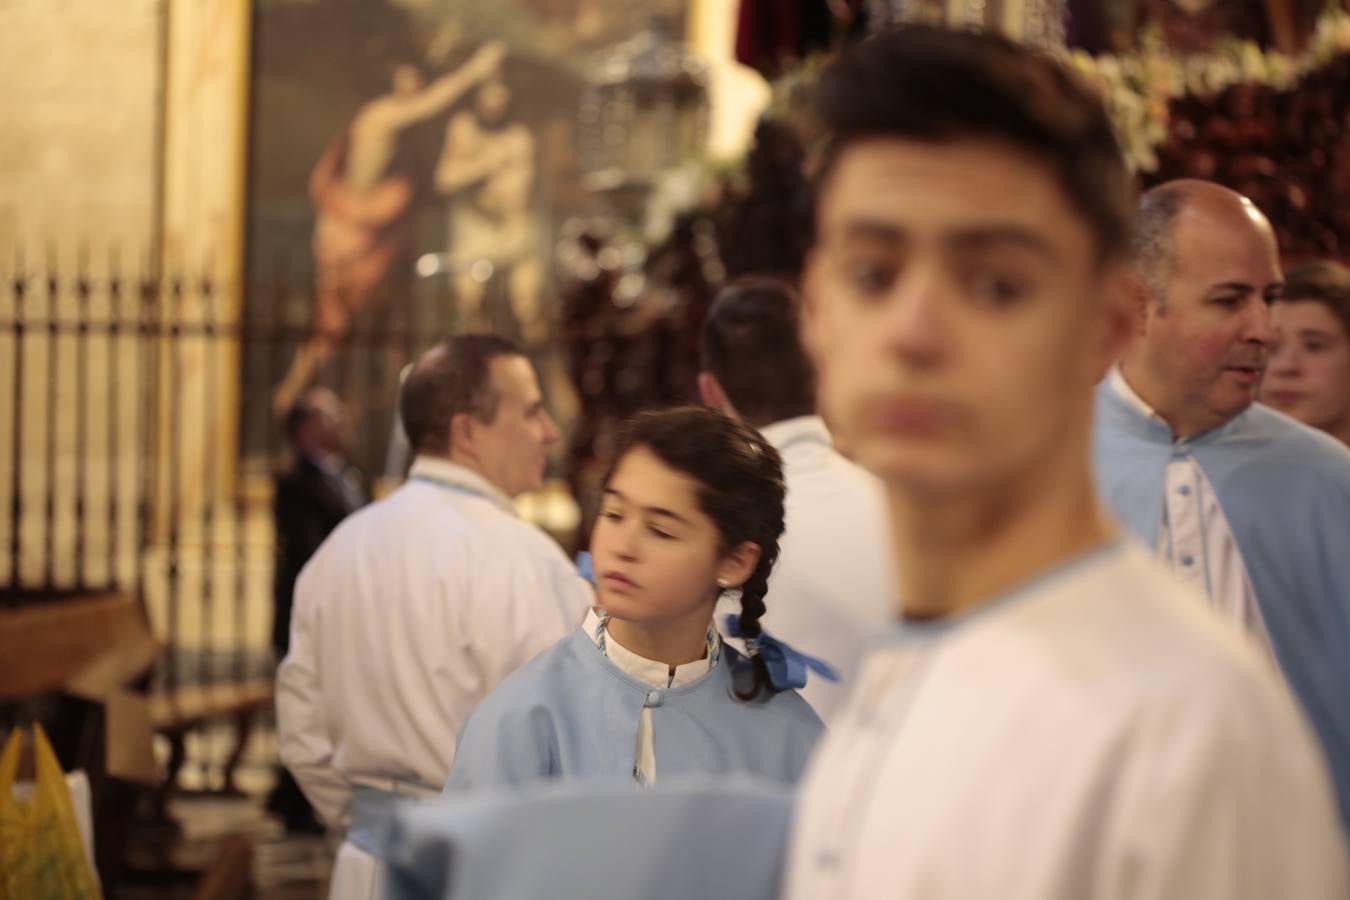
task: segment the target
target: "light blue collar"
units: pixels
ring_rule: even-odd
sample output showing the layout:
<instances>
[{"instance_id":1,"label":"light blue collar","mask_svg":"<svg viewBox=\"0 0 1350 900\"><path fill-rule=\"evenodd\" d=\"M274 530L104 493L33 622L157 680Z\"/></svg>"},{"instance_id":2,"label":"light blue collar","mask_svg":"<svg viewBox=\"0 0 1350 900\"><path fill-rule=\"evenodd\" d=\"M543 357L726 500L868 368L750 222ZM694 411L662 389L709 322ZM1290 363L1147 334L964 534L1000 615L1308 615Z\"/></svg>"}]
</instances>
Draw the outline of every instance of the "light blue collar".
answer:
<instances>
[{"instance_id":1,"label":"light blue collar","mask_svg":"<svg viewBox=\"0 0 1350 900\"><path fill-rule=\"evenodd\" d=\"M1176 438L1170 426L1127 382L1119 368L1115 366L1107 377L1107 385L1113 398L1131 420L1143 426L1142 435L1151 439L1164 439L1179 450L1190 446L1215 443L1235 435L1239 435L1247 429L1250 407L1226 422L1207 431L1181 438Z\"/></svg>"},{"instance_id":2,"label":"light blue collar","mask_svg":"<svg viewBox=\"0 0 1350 900\"><path fill-rule=\"evenodd\" d=\"M505 494L479 474L468 468L441 458L419 455L414 461L409 472L409 480L427 483L450 490L475 495L489 500L506 512L516 516L515 506Z\"/></svg>"},{"instance_id":3,"label":"light blue collar","mask_svg":"<svg viewBox=\"0 0 1350 900\"><path fill-rule=\"evenodd\" d=\"M968 610L932 620L901 620L892 624L888 638L924 642L935 641L968 624L979 621L1003 608L1033 596L1052 584L1076 574L1081 570L1123 550L1128 542L1123 536L1117 536L1106 540L1039 573L1011 589Z\"/></svg>"}]
</instances>

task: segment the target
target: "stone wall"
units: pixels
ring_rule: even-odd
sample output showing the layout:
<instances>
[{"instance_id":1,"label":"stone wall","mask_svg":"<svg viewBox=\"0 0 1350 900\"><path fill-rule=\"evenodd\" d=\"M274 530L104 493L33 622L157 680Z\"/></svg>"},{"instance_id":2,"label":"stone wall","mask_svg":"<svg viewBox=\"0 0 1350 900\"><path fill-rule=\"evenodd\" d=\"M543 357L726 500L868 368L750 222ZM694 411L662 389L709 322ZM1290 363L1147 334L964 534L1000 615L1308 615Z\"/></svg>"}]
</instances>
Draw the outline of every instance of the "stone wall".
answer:
<instances>
[{"instance_id":1,"label":"stone wall","mask_svg":"<svg viewBox=\"0 0 1350 900\"><path fill-rule=\"evenodd\" d=\"M111 251L120 251L129 261L143 258L152 251L156 221L158 116L161 65L160 36L162 4L153 0L6 0L0 3L0 84L4 85L0 134L0 271L10 271L17 251L30 260L56 252L61 260L73 260L77 246L88 246L92 263L103 265Z\"/></svg>"}]
</instances>

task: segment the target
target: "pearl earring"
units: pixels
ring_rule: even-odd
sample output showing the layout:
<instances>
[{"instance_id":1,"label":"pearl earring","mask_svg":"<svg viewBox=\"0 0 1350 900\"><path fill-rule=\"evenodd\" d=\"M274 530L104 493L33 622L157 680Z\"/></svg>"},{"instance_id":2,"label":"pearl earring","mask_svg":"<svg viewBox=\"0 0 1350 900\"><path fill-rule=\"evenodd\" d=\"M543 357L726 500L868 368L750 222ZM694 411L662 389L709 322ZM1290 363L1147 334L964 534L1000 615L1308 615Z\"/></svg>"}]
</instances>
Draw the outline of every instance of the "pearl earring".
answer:
<instances>
[{"instance_id":1,"label":"pearl earring","mask_svg":"<svg viewBox=\"0 0 1350 900\"><path fill-rule=\"evenodd\" d=\"M721 590L727 590L730 586L729 580L725 578L718 578L717 584Z\"/></svg>"}]
</instances>

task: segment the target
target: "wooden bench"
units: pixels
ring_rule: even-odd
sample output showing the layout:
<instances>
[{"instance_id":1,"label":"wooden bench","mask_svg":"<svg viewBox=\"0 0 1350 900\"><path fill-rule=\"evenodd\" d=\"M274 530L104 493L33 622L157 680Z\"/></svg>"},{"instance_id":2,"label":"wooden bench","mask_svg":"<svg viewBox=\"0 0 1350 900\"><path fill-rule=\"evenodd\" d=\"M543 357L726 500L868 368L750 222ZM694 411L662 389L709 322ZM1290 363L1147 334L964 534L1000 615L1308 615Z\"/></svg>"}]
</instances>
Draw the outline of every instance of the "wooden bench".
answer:
<instances>
[{"instance_id":1,"label":"wooden bench","mask_svg":"<svg viewBox=\"0 0 1350 900\"><path fill-rule=\"evenodd\" d=\"M6 649L0 656L0 701L15 701L56 691L95 695L106 689L126 686L148 671L163 649L153 638L138 597L117 591L82 595L35 595L31 601L0 612L0 646Z\"/></svg>"},{"instance_id":2,"label":"wooden bench","mask_svg":"<svg viewBox=\"0 0 1350 900\"><path fill-rule=\"evenodd\" d=\"M150 698L150 718L155 731L170 739L171 754L167 765L165 802L177 784L177 777L185 761L185 738L188 733L213 721L233 720L236 731L234 744L225 766L225 792L239 793L235 780L235 773L251 733L257 712L271 702L273 697L273 682L269 679L256 679L242 682L183 687L173 691L152 694Z\"/></svg>"},{"instance_id":3,"label":"wooden bench","mask_svg":"<svg viewBox=\"0 0 1350 900\"><path fill-rule=\"evenodd\" d=\"M117 690L145 676L164 649L152 636L142 603L136 595L119 591L86 594L34 595L15 608L0 610L0 691L0 702L18 701L59 691L94 700L106 700ZM253 727L256 712L270 702L274 693L270 678L190 687L152 694L147 698L149 727L169 739L171 752L158 806L163 810L185 760L185 734L214 720L233 721L238 733L225 770L225 790L236 792L235 772ZM140 781L157 780L146 735L136 736ZM126 740L116 734L109 751L123 751Z\"/></svg>"},{"instance_id":4,"label":"wooden bench","mask_svg":"<svg viewBox=\"0 0 1350 900\"><path fill-rule=\"evenodd\" d=\"M127 688L146 677L162 649L151 635L141 602L134 594L110 591L80 594L25 594L8 597L0 616L0 701L11 724L24 725L36 719L44 724L63 767L85 769L90 779L97 867L107 896L115 896L124 869L126 841L137 799L159 785L159 774L154 762L151 731L145 697Z\"/></svg>"}]
</instances>

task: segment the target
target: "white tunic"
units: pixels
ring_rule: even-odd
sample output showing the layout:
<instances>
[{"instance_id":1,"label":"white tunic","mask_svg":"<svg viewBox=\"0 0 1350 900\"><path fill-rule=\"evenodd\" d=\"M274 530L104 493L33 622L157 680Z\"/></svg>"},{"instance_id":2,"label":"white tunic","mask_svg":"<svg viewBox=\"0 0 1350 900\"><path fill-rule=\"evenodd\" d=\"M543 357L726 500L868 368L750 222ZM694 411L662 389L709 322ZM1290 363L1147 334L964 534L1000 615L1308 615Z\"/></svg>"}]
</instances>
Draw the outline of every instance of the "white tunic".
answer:
<instances>
[{"instance_id":1,"label":"white tunic","mask_svg":"<svg viewBox=\"0 0 1350 900\"><path fill-rule=\"evenodd\" d=\"M1165 473L1163 513L1158 533L1157 555L1172 571L1175 576L1203 593L1220 612L1242 625L1273 660L1269 635L1242 557L1216 494L1194 456L1187 454L1169 460ZM1161 417L1132 389L1117 367L1109 374L1109 384L1113 390L1146 417L1162 421ZM1184 437L1175 444L1185 445Z\"/></svg>"},{"instance_id":2,"label":"white tunic","mask_svg":"<svg viewBox=\"0 0 1350 900\"><path fill-rule=\"evenodd\" d=\"M791 842L788 898L988 898L1037 900L1345 898L1350 884L1331 784L1307 725L1281 682L1248 643L1131 543L1117 541L968 615L935 623L908 623L869 656L851 700L827 736L807 775Z\"/></svg>"},{"instance_id":3,"label":"white tunic","mask_svg":"<svg viewBox=\"0 0 1350 900\"><path fill-rule=\"evenodd\" d=\"M353 783L417 793L439 793L453 760L458 731L474 706L505 676L578 626L593 600L593 593L552 538L516 517L507 498L474 472L442 460L418 457L407 482L388 497L349 517L334 531L303 570L296 586L290 649L278 672L277 699L280 753L323 822L345 828ZM333 896L368 896L368 888L344 893L343 884L374 883L374 860L345 843L333 876ZM361 857L365 865L343 865Z\"/></svg>"},{"instance_id":4,"label":"white tunic","mask_svg":"<svg viewBox=\"0 0 1350 900\"><path fill-rule=\"evenodd\" d=\"M828 662L842 676L837 684L811 674L801 694L828 726L849 691L865 646L893 621L895 589L888 521L883 493L875 478L834 451L830 434L820 417L810 416L781 421L760 430L783 458L786 487L785 528L780 544L780 555L770 580L762 625L769 634L800 651ZM718 605L717 621L720 626L727 614L739 614L739 594L732 593Z\"/></svg>"}]
</instances>

